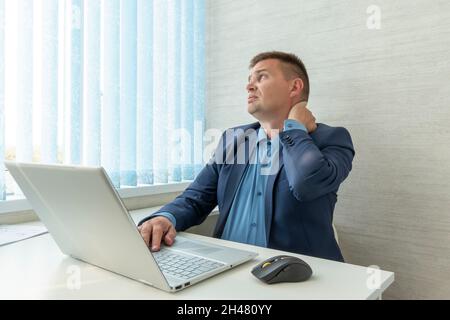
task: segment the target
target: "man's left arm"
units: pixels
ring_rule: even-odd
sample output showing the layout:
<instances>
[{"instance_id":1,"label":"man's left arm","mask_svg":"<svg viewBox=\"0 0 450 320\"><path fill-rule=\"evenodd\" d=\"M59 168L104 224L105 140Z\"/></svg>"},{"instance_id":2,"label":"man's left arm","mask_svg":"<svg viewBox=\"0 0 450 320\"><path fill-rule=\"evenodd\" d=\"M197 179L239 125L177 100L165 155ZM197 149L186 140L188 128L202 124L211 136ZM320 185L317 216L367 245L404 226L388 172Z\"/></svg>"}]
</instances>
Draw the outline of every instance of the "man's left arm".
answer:
<instances>
[{"instance_id":1,"label":"man's left arm","mask_svg":"<svg viewBox=\"0 0 450 320\"><path fill-rule=\"evenodd\" d=\"M316 145L306 129L310 125L306 125L291 119L285 121L284 131L280 133L280 142L283 146L283 161L290 188L296 198L300 201L311 201L328 193L337 190L340 184L345 180L352 168L352 161L355 153L349 132L344 127L330 128L331 132L327 135L326 145L320 148Z\"/></svg>"}]
</instances>

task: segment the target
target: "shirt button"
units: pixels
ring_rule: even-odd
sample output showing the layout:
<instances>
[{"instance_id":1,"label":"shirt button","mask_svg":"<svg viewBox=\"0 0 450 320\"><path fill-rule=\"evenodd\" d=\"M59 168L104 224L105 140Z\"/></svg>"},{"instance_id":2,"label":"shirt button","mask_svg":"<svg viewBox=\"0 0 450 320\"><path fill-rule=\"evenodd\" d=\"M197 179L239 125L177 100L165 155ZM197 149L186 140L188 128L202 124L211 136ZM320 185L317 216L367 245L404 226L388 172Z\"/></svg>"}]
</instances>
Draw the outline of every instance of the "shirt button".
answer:
<instances>
[{"instance_id":1,"label":"shirt button","mask_svg":"<svg viewBox=\"0 0 450 320\"><path fill-rule=\"evenodd\" d=\"M251 227L256 227L257 225L254 221L251 225Z\"/></svg>"},{"instance_id":2,"label":"shirt button","mask_svg":"<svg viewBox=\"0 0 450 320\"><path fill-rule=\"evenodd\" d=\"M269 141L266 143L270 146L271 145L271 141Z\"/></svg>"},{"instance_id":3,"label":"shirt button","mask_svg":"<svg viewBox=\"0 0 450 320\"><path fill-rule=\"evenodd\" d=\"M257 192L257 195L260 196L262 195L262 192Z\"/></svg>"}]
</instances>

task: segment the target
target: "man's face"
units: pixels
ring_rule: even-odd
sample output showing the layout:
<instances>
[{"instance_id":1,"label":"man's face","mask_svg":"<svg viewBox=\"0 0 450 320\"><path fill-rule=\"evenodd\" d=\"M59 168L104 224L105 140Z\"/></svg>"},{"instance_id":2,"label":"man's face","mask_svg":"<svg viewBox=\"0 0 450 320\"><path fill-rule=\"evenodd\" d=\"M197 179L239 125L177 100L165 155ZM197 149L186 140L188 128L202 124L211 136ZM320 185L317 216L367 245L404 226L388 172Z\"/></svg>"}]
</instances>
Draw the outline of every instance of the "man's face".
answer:
<instances>
[{"instance_id":1,"label":"man's face","mask_svg":"<svg viewBox=\"0 0 450 320\"><path fill-rule=\"evenodd\" d=\"M268 59L258 62L250 71L249 81L246 88L248 92L248 112L259 120L267 120L272 118L276 115L281 116L289 112L291 100L290 97L290 83L284 77L281 67L280 61L275 59Z\"/></svg>"}]
</instances>

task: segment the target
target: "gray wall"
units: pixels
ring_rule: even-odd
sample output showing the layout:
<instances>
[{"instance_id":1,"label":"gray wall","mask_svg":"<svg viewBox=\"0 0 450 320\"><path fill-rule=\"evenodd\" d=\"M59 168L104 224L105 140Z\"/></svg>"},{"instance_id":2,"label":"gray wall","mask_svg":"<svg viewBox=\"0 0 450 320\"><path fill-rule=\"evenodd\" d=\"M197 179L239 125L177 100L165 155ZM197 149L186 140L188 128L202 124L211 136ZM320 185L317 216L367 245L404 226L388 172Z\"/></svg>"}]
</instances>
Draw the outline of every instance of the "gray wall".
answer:
<instances>
[{"instance_id":1,"label":"gray wall","mask_svg":"<svg viewBox=\"0 0 450 320\"><path fill-rule=\"evenodd\" d=\"M310 107L318 121L336 126L345 126L351 132L357 153L351 175L341 187L335 214L335 221L346 262L362 265L377 265L396 274L396 281L383 297L405 299L450 298L450 86L450 1L400 1L262 0L209 0L207 11L207 128L224 128L254 121L246 112L246 84L248 61L257 53L274 49L296 53L303 59L310 73L311 85ZM368 7L373 4L381 8L381 30L369 30L366 24Z\"/></svg>"}]
</instances>

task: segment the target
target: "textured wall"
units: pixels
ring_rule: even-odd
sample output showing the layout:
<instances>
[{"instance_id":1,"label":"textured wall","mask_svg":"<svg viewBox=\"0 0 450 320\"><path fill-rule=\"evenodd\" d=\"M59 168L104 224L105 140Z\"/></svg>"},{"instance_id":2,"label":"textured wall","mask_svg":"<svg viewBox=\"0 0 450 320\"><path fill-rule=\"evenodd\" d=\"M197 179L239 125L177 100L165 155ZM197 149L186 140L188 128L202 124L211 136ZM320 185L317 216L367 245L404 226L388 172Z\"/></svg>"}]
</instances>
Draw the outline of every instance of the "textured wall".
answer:
<instances>
[{"instance_id":1,"label":"textured wall","mask_svg":"<svg viewBox=\"0 0 450 320\"><path fill-rule=\"evenodd\" d=\"M352 173L340 189L335 218L344 255L348 262L363 265L378 265L383 269L396 272L396 281L386 293L385 298L450 298L450 85L450 1L400 1L262 0L209 0L207 11L207 128L223 129L255 120L246 114L246 84L248 61L258 52L276 49L296 53L304 60L311 78L310 107L319 122L348 128L352 135L357 152ZM377 5L381 11L381 29L370 30L366 23L370 15L366 11L370 5Z\"/></svg>"}]
</instances>

